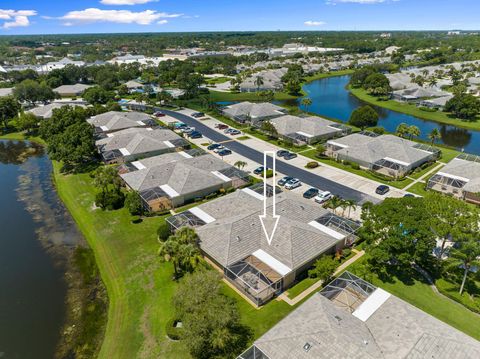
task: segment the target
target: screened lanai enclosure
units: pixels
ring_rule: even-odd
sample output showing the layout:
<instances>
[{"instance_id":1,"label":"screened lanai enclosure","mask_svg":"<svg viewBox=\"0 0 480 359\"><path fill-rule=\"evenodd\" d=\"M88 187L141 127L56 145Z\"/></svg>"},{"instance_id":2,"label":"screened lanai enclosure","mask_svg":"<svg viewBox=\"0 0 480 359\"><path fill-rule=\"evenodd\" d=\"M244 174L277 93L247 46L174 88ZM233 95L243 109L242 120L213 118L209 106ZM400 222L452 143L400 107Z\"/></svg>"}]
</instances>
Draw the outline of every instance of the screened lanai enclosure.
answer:
<instances>
[{"instance_id":1,"label":"screened lanai enclosure","mask_svg":"<svg viewBox=\"0 0 480 359\"><path fill-rule=\"evenodd\" d=\"M456 197L461 198L463 195L462 188L467 184L468 180L455 176L438 172L430 178L427 184L427 188L448 194L451 194Z\"/></svg>"},{"instance_id":2,"label":"screened lanai enclosure","mask_svg":"<svg viewBox=\"0 0 480 359\"><path fill-rule=\"evenodd\" d=\"M247 257L229 266L224 269L224 273L227 279L258 306L261 306L274 296L282 291L283 276L277 272L268 265L253 255Z\"/></svg>"}]
</instances>

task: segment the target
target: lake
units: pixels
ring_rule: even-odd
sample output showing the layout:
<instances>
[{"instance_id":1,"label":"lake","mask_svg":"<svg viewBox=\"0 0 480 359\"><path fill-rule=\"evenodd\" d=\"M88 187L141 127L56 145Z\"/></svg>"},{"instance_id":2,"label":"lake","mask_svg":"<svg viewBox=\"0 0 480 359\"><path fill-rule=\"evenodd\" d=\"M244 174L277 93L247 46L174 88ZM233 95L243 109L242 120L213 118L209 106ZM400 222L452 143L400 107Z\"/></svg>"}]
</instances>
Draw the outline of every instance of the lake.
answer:
<instances>
[{"instance_id":1,"label":"lake","mask_svg":"<svg viewBox=\"0 0 480 359\"><path fill-rule=\"evenodd\" d=\"M22 358L53 359L65 319L67 286L64 279L65 265L61 249L70 248L81 242L82 238L70 216L58 198L51 180L52 166L42 147L21 141L8 141L0 140L0 306L0 359Z\"/></svg>"},{"instance_id":2,"label":"lake","mask_svg":"<svg viewBox=\"0 0 480 359\"><path fill-rule=\"evenodd\" d=\"M354 96L346 89L350 76L339 76L320 79L307 84L302 87L312 101L312 105L307 108L309 112L347 122L352 111L358 107L367 104ZM459 127L443 125L435 122L424 120L408 115L400 113L376 106L374 106L379 114L380 118L378 125L383 127L389 132L395 132L397 127L400 123L404 123L417 126L421 131L420 139L428 141L428 135L434 128L438 128L442 136L441 142L456 149L475 154L480 155L480 131L467 130ZM300 100L285 101L290 105L299 105L300 109L307 110L304 106L300 105Z\"/></svg>"}]
</instances>

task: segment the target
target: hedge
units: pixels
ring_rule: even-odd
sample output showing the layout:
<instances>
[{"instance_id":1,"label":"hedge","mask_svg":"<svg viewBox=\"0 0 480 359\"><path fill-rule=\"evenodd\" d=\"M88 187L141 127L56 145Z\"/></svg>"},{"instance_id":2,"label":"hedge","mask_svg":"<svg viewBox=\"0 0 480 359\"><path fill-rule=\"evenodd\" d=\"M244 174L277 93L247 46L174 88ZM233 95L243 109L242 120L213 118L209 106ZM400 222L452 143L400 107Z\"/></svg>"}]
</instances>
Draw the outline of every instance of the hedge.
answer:
<instances>
[{"instance_id":1,"label":"hedge","mask_svg":"<svg viewBox=\"0 0 480 359\"><path fill-rule=\"evenodd\" d=\"M170 319L166 324L166 328L165 326L167 336L172 340L180 340L182 336L183 332L183 328L174 326L180 321L177 319Z\"/></svg>"}]
</instances>

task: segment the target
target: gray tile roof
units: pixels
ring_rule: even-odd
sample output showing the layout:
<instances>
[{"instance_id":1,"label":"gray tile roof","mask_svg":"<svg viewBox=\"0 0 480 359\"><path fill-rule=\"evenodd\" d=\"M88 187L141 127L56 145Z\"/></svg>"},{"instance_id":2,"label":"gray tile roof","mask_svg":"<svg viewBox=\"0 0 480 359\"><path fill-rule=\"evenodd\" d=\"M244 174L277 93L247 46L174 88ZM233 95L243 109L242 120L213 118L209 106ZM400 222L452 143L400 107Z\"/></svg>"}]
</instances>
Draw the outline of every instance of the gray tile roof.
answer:
<instances>
[{"instance_id":1,"label":"gray tile roof","mask_svg":"<svg viewBox=\"0 0 480 359\"><path fill-rule=\"evenodd\" d=\"M364 322L345 310L338 307L328 299L320 294L315 294L303 304L257 340L254 344L271 359L285 359L294 358L298 359L345 358L407 358L472 359L480 357L480 342L466 335L402 300L392 295ZM303 348L306 343L312 345L308 351Z\"/></svg>"},{"instance_id":2,"label":"gray tile roof","mask_svg":"<svg viewBox=\"0 0 480 359\"><path fill-rule=\"evenodd\" d=\"M132 155L153 152L171 148L166 141L171 143L179 140L184 143L183 139L172 131L167 129L130 128L118 131L105 138L96 141L96 145L101 152L116 150L125 149ZM183 146L174 146L178 148Z\"/></svg>"},{"instance_id":3,"label":"gray tile roof","mask_svg":"<svg viewBox=\"0 0 480 359\"><path fill-rule=\"evenodd\" d=\"M144 169L120 175L127 184L131 188L138 191L142 191L167 184L172 188L180 195L189 194L218 185L221 185L226 182L211 172L214 171L219 171L230 168L232 166L210 154L206 154L198 157L179 159L175 161L165 162L161 159L164 155L154 156L161 163L157 165L154 164ZM142 164L151 163L152 159L148 161L142 161Z\"/></svg>"},{"instance_id":4,"label":"gray tile roof","mask_svg":"<svg viewBox=\"0 0 480 359\"><path fill-rule=\"evenodd\" d=\"M131 111L133 112L126 112L110 111L90 118L86 121L95 127L102 129L103 132L109 132L128 128L144 126L137 121L149 121L152 119L149 115L139 112Z\"/></svg>"},{"instance_id":5,"label":"gray tile roof","mask_svg":"<svg viewBox=\"0 0 480 359\"><path fill-rule=\"evenodd\" d=\"M461 177L469 180L463 188L464 191L475 193L480 191L480 163L457 158L453 158L447 165L440 169L439 173L445 174L458 177Z\"/></svg>"},{"instance_id":6,"label":"gray tile roof","mask_svg":"<svg viewBox=\"0 0 480 359\"><path fill-rule=\"evenodd\" d=\"M84 92L84 91L89 88L93 86L89 85L88 85L77 83L78 84L70 85L63 85L58 87L52 90L62 95L63 94L80 94Z\"/></svg>"},{"instance_id":7,"label":"gray tile roof","mask_svg":"<svg viewBox=\"0 0 480 359\"><path fill-rule=\"evenodd\" d=\"M53 114L53 110L63 108L61 107L68 106L79 106L85 108L86 106L82 104L78 103L60 103L54 102L43 106L39 106L27 111L28 112L33 114L37 117L45 119L47 119L51 118Z\"/></svg>"},{"instance_id":8,"label":"gray tile roof","mask_svg":"<svg viewBox=\"0 0 480 359\"><path fill-rule=\"evenodd\" d=\"M287 135L300 132L307 134L313 137L336 134L342 132L340 128L330 127L336 123L320 117L300 117L289 115L279 117L275 118L270 121L281 135Z\"/></svg>"},{"instance_id":9,"label":"gray tile roof","mask_svg":"<svg viewBox=\"0 0 480 359\"><path fill-rule=\"evenodd\" d=\"M269 103L260 103L242 102L236 104L230 105L223 109L223 112L231 117L236 117L249 116L252 118L262 118L280 116L284 115L285 109L279 106Z\"/></svg>"},{"instance_id":10,"label":"gray tile roof","mask_svg":"<svg viewBox=\"0 0 480 359\"><path fill-rule=\"evenodd\" d=\"M12 95L13 92L13 88L0 88L0 97L11 95Z\"/></svg>"},{"instance_id":11,"label":"gray tile roof","mask_svg":"<svg viewBox=\"0 0 480 359\"><path fill-rule=\"evenodd\" d=\"M344 137L329 141L326 143L338 143L346 147L335 152L353 160L364 161L372 164L379 160L386 158L386 157L410 164L423 160L427 161L432 154L414 147L417 143L392 135L381 135L377 137L370 137L357 133L355 133Z\"/></svg>"},{"instance_id":12,"label":"gray tile roof","mask_svg":"<svg viewBox=\"0 0 480 359\"><path fill-rule=\"evenodd\" d=\"M336 244L338 240L308 224L329 212L311 201L304 200L300 195L287 192L276 195L276 212L280 218L273 242L270 246L265 237L259 217L263 212L263 201L241 190L211 202L200 205L199 208L215 219L215 221L196 229L201 241L200 245L202 249L224 267L230 265L261 249L275 258L291 269L297 269L308 261L313 259ZM271 206L268 210L271 214Z\"/></svg>"}]
</instances>

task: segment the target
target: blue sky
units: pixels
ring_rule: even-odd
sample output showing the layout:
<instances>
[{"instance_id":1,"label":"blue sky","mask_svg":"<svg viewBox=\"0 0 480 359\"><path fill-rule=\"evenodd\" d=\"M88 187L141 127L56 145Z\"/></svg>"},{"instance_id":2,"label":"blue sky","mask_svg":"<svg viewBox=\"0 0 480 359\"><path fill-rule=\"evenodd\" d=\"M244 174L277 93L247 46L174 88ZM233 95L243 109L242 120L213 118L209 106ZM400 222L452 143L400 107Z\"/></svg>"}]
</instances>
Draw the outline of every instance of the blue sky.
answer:
<instances>
[{"instance_id":1,"label":"blue sky","mask_svg":"<svg viewBox=\"0 0 480 359\"><path fill-rule=\"evenodd\" d=\"M260 30L444 30L455 29L476 30L480 29L478 18L480 11L480 2L476 0L227 0L60 0L53 1L42 0L0 0L0 34L90 33L103 32L166 32L189 31L237 31Z\"/></svg>"}]
</instances>

